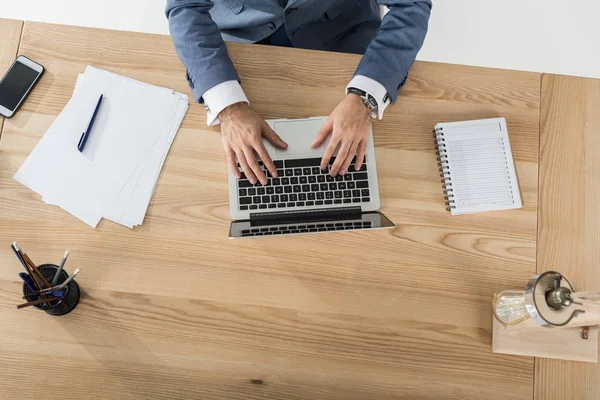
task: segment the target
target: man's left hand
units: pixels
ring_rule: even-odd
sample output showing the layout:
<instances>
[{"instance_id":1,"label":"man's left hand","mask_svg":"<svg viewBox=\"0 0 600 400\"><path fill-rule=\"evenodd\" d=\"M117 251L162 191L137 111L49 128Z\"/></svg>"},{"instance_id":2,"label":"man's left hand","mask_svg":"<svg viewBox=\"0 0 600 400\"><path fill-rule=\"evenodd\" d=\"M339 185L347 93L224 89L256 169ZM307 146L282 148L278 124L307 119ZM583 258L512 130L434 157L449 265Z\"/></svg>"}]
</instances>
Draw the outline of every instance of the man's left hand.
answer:
<instances>
[{"instance_id":1,"label":"man's left hand","mask_svg":"<svg viewBox=\"0 0 600 400\"><path fill-rule=\"evenodd\" d=\"M363 163L370 131L370 114L367 107L359 96L354 94L348 94L333 111L317 135L311 147L316 147L322 144L329 135L333 134L321 161L321 170L326 169L335 150L339 147L337 155L330 171L330 176L345 175L355 155L356 155L355 170L359 170Z\"/></svg>"}]
</instances>

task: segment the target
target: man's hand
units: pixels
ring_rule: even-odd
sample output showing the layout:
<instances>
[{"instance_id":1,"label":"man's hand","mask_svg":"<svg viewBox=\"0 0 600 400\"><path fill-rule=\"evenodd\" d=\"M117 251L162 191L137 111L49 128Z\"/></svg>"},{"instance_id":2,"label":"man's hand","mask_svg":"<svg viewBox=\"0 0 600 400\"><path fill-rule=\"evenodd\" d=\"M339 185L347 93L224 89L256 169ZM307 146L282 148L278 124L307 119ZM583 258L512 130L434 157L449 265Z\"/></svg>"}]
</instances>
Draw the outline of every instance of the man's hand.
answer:
<instances>
[{"instance_id":1,"label":"man's hand","mask_svg":"<svg viewBox=\"0 0 600 400\"><path fill-rule=\"evenodd\" d=\"M370 131L370 119L369 110L358 95L352 94L348 94L333 111L317 135L315 141L311 144L314 148L323 143L329 134L333 131L331 139L321 160L321 170L326 169L333 154L339 145L339 150L330 172L330 176L342 175L346 174L354 156L356 155L355 170L359 170L362 165L366 151L367 142Z\"/></svg>"},{"instance_id":2,"label":"man's hand","mask_svg":"<svg viewBox=\"0 0 600 400\"><path fill-rule=\"evenodd\" d=\"M236 157L248 180L254 185L259 180L264 186L268 182L265 174L257 162L255 152L263 162L272 177L277 177L277 171L270 157L263 144L262 135L272 144L280 148L287 148L287 144L272 130L264 120L245 103L236 103L226 108L220 113L222 142L226 153L228 166L238 180L241 175L236 163Z\"/></svg>"}]
</instances>

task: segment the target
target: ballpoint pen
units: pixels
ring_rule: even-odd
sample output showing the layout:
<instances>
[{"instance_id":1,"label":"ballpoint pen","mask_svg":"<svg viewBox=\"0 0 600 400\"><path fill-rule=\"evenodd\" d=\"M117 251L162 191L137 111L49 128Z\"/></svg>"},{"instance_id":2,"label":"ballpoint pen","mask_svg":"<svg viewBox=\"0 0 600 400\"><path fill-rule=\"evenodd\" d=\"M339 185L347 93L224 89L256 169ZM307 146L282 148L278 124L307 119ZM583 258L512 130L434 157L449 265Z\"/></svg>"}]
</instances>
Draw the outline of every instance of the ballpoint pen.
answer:
<instances>
[{"instance_id":1,"label":"ballpoint pen","mask_svg":"<svg viewBox=\"0 0 600 400\"><path fill-rule=\"evenodd\" d=\"M18 274L20 277L31 291L34 292L37 290L34 283L29 275L23 272L21 272Z\"/></svg>"},{"instance_id":2,"label":"ballpoint pen","mask_svg":"<svg viewBox=\"0 0 600 400\"><path fill-rule=\"evenodd\" d=\"M66 250L62 259L59 267L51 283L51 287L52 286L56 285L56 281L57 282L62 271L66 261L70 253L70 251L68 250Z\"/></svg>"},{"instance_id":3,"label":"ballpoint pen","mask_svg":"<svg viewBox=\"0 0 600 400\"><path fill-rule=\"evenodd\" d=\"M100 95L99 99L96 106L89 124L87 128L83 133L78 144L78 150L82 153L84 149L92 128L94 123L101 104L103 99L103 95Z\"/></svg>"},{"instance_id":4,"label":"ballpoint pen","mask_svg":"<svg viewBox=\"0 0 600 400\"><path fill-rule=\"evenodd\" d=\"M46 294L47 296L54 297L61 299L62 299L66 296L66 292L59 290L55 290L57 291L47 292ZM40 296L33 293L22 296L22 298L27 300L28 299L32 297L35 297Z\"/></svg>"},{"instance_id":5,"label":"ballpoint pen","mask_svg":"<svg viewBox=\"0 0 600 400\"><path fill-rule=\"evenodd\" d=\"M66 280L59 285L28 294L24 297L28 297L42 295L51 292L60 290L67 286L75 277L80 271L78 267Z\"/></svg>"}]
</instances>

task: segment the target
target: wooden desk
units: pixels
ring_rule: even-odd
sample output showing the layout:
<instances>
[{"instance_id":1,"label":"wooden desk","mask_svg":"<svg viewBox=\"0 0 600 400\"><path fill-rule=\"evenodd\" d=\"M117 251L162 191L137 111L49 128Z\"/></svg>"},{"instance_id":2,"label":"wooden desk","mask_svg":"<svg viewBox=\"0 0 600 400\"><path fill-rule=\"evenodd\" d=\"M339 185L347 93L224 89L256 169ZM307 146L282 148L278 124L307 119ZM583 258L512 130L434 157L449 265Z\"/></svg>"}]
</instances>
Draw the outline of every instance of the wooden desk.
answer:
<instances>
[{"instance_id":1,"label":"wooden desk","mask_svg":"<svg viewBox=\"0 0 600 400\"><path fill-rule=\"evenodd\" d=\"M600 240L598 233L600 222L600 107L600 80L551 75L543 75L542 82L541 144L540 167L540 190L538 272L556 270L564 274L575 286L577 291L600 290ZM600 366L596 364L579 363L557 360L539 359L536 364L535 399L582 399L591 400L600 398Z\"/></svg>"},{"instance_id":2,"label":"wooden desk","mask_svg":"<svg viewBox=\"0 0 600 400\"><path fill-rule=\"evenodd\" d=\"M5 125L0 148L0 311L0 398L34 397L66 390L71 398L234 399L374 399L399 398L458 399L532 399L534 363L531 358L491 354L491 302L493 293L508 287L518 287L536 272L536 253L540 74L417 62L397 104L374 127L383 212L398 225L394 230L240 240L227 239L229 218L225 160L217 130L206 127L203 107L193 104L172 147L143 226L133 231L104 220L95 231L59 209L43 204L37 195L13 181L12 176L69 99L78 74L89 64L150 83L189 93L183 69L168 37L26 22L19 52L42 63L48 70L21 111ZM519 210L455 217L445 212L431 131L436 122L506 116L525 206ZM254 108L266 118L294 118L328 114L339 101L360 56L231 43L229 50ZM83 268L78 281L85 292L81 303L71 315L53 318L31 309L15 311L21 285L16 278L20 268L7 246L16 239L37 263L58 261L66 247L73 250L66 269ZM23 393L25 375L34 383Z\"/></svg>"}]
</instances>

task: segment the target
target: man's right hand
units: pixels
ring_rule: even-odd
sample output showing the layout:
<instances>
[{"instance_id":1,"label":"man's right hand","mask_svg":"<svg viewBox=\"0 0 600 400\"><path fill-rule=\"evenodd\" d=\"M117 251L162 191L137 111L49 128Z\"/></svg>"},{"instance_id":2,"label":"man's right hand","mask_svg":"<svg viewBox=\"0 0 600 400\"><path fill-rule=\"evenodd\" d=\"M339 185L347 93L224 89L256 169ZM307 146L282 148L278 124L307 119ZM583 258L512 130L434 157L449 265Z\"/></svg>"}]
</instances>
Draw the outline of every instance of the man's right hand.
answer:
<instances>
[{"instance_id":1,"label":"man's right hand","mask_svg":"<svg viewBox=\"0 0 600 400\"><path fill-rule=\"evenodd\" d=\"M263 145L262 135L274 146L281 148L287 148L287 144L272 130L264 120L245 103L236 103L224 109L220 114L222 142L226 153L228 166L238 180L242 176L236 164L236 157L248 180L254 185L259 180L264 186L268 182L265 174L257 162L256 155L257 153L272 177L277 177L277 172L271 158Z\"/></svg>"}]
</instances>

